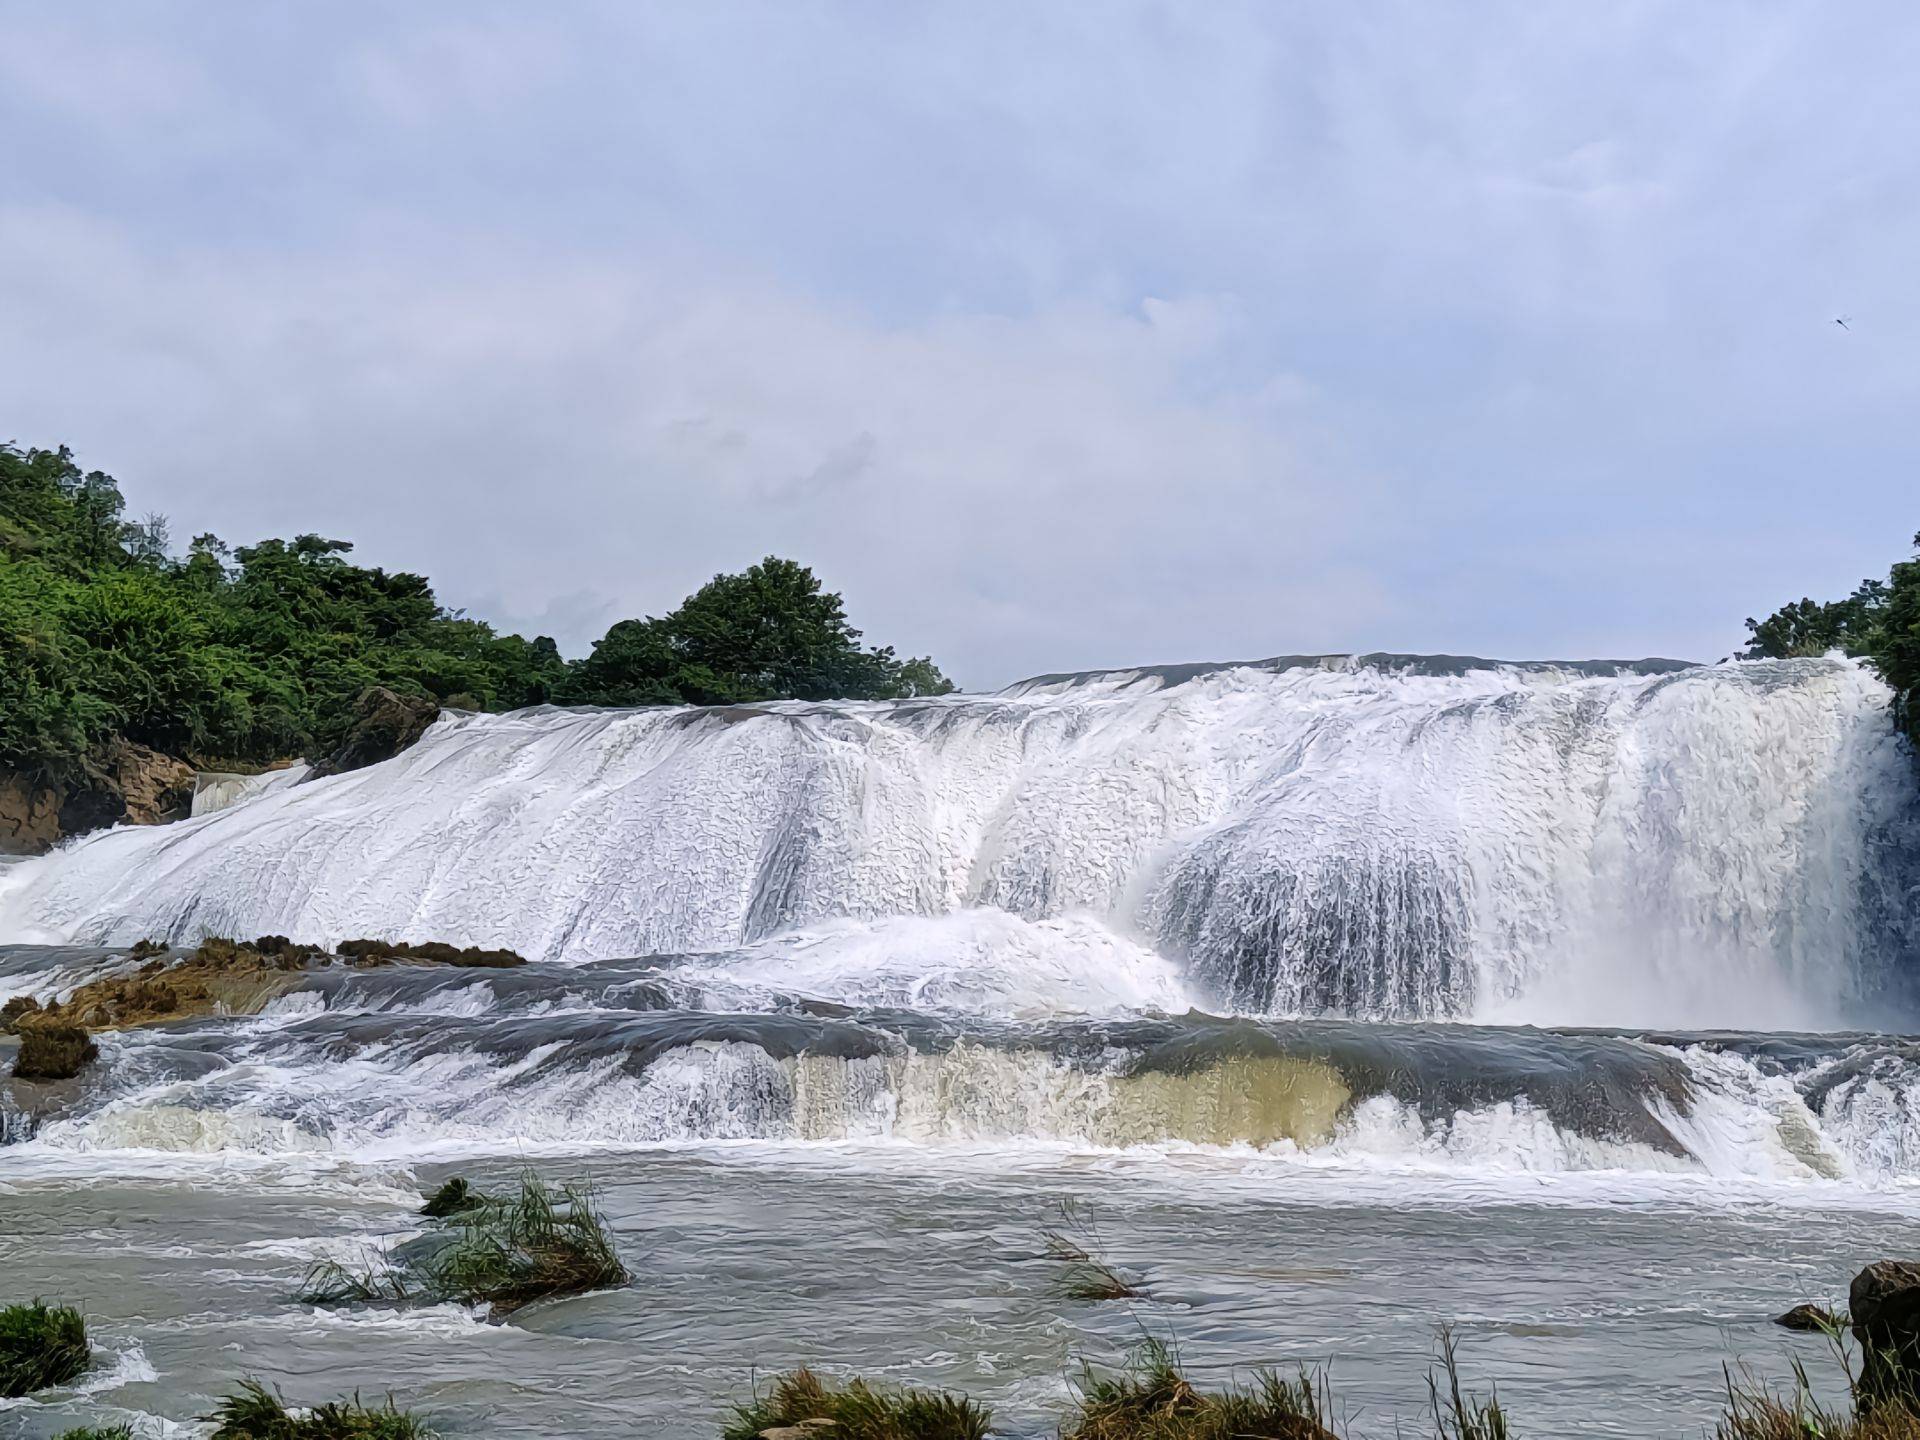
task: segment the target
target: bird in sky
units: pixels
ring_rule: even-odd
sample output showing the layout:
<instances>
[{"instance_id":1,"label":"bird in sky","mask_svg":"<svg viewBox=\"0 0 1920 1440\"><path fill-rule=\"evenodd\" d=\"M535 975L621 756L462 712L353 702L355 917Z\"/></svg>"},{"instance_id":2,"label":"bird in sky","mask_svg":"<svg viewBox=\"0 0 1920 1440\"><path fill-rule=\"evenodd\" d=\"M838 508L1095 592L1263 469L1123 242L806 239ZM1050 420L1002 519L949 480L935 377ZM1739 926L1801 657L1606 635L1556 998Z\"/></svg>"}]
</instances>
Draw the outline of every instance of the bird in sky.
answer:
<instances>
[{"instance_id":1,"label":"bird in sky","mask_svg":"<svg viewBox=\"0 0 1920 1440\"><path fill-rule=\"evenodd\" d=\"M1847 317L1835 317L1834 323L1845 329L1850 330L1850 326Z\"/></svg>"}]
</instances>

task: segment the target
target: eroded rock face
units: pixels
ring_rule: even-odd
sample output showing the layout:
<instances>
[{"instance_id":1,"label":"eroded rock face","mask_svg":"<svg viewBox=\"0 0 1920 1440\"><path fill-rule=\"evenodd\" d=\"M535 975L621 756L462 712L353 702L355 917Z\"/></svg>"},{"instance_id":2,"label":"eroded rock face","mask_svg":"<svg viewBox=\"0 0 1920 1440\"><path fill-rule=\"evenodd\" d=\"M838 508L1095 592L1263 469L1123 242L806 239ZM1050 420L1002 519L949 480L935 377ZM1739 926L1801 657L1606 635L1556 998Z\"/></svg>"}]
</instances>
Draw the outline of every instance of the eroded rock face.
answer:
<instances>
[{"instance_id":1,"label":"eroded rock face","mask_svg":"<svg viewBox=\"0 0 1920 1440\"><path fill-rule=\"evenodd\" d=\"M116 824L157 824L187 817L191 810L194 770L188 763L139 744L117 738L108 741L82 763L80 773L57 784L15 773L0 774L0 854L40 854L68 837Z\"/></svg>"},{"instance_id":2,"label":"eroded rock face","mask_svg":"<svg viewBox=\"0 0 1920 1440\"><path fill-rule=\"evenodd\" d=\"M1855 1277L1849 1291L1849 1308L1853 1331L1863 1356L1857 1396L1863 1409L1887 1403L1903 1404L1920 1413L1920 1262L1887 1260L1870 1264Z\"/></svg>"},{"instance_id":3,"label":"eroded rock face","mask_svg":"<svg viewBox=\"0 0 1920 1440\"><path fill-rule=\"evenodd\" d=\"M361 692L353 701L354 718L343 741L335 751L314 764L309 780L340 774L389 759L413 745L439 716L440 708L432 699L400 694L378 685Z\"/></svg>"},{"instance_id":4,"label":"eroded rock face","mask_svg":"<svg viewBox=\"0 0 1920 1440\"><path fill-rule=\"evenodd\" d=\"M27 855L42 853L60 838L59 816L61 793L50 786L15 773L0 774L0 854Z\"/></svg>"}]
</instances>

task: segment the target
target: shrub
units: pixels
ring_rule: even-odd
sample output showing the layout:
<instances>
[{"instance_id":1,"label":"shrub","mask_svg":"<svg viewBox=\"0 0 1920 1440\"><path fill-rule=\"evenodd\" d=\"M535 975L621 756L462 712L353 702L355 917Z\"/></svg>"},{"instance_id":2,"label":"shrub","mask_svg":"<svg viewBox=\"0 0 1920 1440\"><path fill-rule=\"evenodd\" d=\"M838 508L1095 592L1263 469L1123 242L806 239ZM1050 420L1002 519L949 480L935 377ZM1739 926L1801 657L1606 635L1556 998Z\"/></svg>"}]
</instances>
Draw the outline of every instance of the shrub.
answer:
<instances>
[{"instance_id":1,"label":"shrub","mask_svg":"<svg viewBox=\"0 0 1920 1440\"><path fill-rule=\"evenodd\" d=\"M36 1018L16 1023L20 1041L12 1073L17 1079L46 1081L72 1079L99 1055L97 1047L85 1027L54 1020Z\"/></svg>"},{"instance_id":2,"label":"shrub","mask_svg":"<svg viewBox=\"0 0 1920 1440\"><path fill-rule=\"evenodd\" d=\"M31 1304L9 1306L0 1310L0 1397L13 1398L72 1381L86 1370L91 1357L84 1321L79 1312L70 1308L51 1308L36 1300Z\"/></svg>"},{"instance_id":3,"label":"shrub","mask_svg":"<svg viewBox=\"0 0 1920 1440\"><path fill-rule=\"evenodd\" d=\"M488 1303L497 1317L544 1298L619 1285L630 1279L587 1187L565 1186L557 1194L536 1176L526 1174L517 1196L506 1198L471 1196L475 1203L452 1214L443 1242L399 1254L398 1264L384 1264L356 1272L329 1260L310 1270L300 1299L313 1304L437 1302Z\"/></svg>"},{"instance_id":4,"label":"shrub","mask_svg":"<svg viewBox=\"0 0 1920 1440\"><path fill-rule=\"evenodd\" d=\"M53 1440L133 1440L133 1433L129 1426L119 1425L108 1427L83 1427L62 1432Z\"/></svg>"},{"instance_id":5,"label":"shrub","mask_svg":"<svg viewBox=\"0 0 1920 1440\"><path fill-rule=\"evenodd\" d=\"M1199 1391L1181 1374L1169 1349L1159 1341L1148 1341L1124 1370L1106 1375L1085 1367L1077 1384L1077 1412L1060 1428L1064 1440L1336 1440L1324 1420L1328 1407L1324 1381L1304 1369L1292 1381L1271 1370L1257 1372L1251 1388L1230 1387L1213 1393Z\"/></svg>"},{"instance_id":6,"label":"shrub","mask_svg":"<svg viewBox=\"0 0 1920 1440\"><path fill-rule=\"evenodd\" d=\"M925 1390L878 1390L855 1378L836 1390L805 1368L777 1377L769 1393L738 1409L723 1431L724 1440L752 1440L766 1430L826 1421L820 1428L835 1440L985 1440L991 1414L965 1397Z\"/></svg>"},{"instance_id":7,"label":"shrub","mask_svg":"<svg viewBox=\"0 0 1920 1440\"><path fill-rule=\"evenodd\" d=\"M225 1398L210 1419L218 1424L210 1440L433 1440L434 1433L412 1414L395 1409L390 1396L378 1410L364 1406L357 1396L351 1401L331 1402L302 1413L291 1412L280 1397L255 1381L245 1381L238 1392Z\"/></svg>"}]
</instances>

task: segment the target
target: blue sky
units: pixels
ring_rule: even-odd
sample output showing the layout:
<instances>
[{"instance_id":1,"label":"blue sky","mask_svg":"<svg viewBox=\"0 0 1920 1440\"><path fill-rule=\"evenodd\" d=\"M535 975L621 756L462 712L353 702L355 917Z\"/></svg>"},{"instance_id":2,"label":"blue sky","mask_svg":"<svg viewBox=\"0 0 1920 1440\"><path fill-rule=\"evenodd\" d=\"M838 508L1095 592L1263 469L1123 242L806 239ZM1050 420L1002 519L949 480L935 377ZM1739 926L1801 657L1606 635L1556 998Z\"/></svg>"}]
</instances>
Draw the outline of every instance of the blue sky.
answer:
<instances>
[{"instance_id":1,"label":"blue sky","mask_svg":"<svg viewBox=\"0 0 1920 1440\"><path fill-rule=\"evenodd\" d=\"M365 560L426 569L451 604L580 650L617 617L664 611L707 576L776 551L814 564L874 640L934 655L970 687L1080 666L1348 649L1444 650L1518 657L1727 654L1748 616L1799 594L1836 595L1900 556L1920 522L1920 16L1898 4L1054 4L6 4L0 4L0 436L72 446L185 536L211 527L233 542L309 529L354 539Z\"/></svg>"}]
</instances>

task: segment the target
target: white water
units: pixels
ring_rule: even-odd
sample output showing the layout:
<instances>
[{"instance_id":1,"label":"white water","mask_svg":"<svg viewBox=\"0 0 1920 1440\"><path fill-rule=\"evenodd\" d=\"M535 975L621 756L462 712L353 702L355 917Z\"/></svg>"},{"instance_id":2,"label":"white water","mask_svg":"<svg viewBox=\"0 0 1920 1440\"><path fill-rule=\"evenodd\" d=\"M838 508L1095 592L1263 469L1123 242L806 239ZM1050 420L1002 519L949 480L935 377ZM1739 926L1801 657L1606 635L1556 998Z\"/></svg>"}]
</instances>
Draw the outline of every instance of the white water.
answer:
<instances>
[{"instance_id":1,"label":"white water","mask_svg":"<svg viewBox=\"0 0 1920 1440\"><path fill-rule=\"evenodd\" d=\"M853 1003L915 1003L916 994L1008 1013L1181 1005L1189 995L1248 1012L1806 1028L1889 1019L1887 981L1916 947L1913 780L1884 716L1885 688L1853 663L1816 659L1589 678L1570 670L1490 666L1448 675L1357 663L1219 669L1171 686L1146 673L1035 683L995 697L708 711L564 712L450 716L399 759L351 775L279 788L186 824L97 834L0 879L0 939L131 940L274 932L321 943L363 935L501 945L557 961L762 946L713 979L833 991ZM909 921L966 914L941 932ZM826 926L819 943L773 938Z\"/></svg>"}]
</instances>

